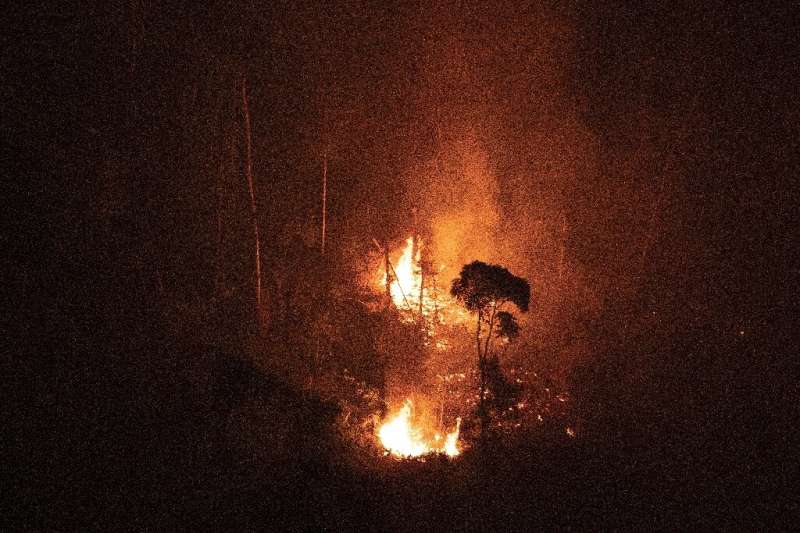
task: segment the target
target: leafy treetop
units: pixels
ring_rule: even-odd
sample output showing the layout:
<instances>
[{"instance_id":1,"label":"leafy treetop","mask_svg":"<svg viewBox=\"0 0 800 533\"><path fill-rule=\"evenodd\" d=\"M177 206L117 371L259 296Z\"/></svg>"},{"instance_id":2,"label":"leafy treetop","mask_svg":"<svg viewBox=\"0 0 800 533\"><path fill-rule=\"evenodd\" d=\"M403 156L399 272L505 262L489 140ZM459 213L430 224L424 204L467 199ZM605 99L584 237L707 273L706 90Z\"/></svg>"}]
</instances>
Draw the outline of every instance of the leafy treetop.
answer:
<instances>
[{"instance_id":1,"label":"leafy treetop","mask_svg":"<svg viewBox=\"0 0 800 533\"><path fill-rule=\"evenodd\" d=\"M525 312L529 309L530 295L530 286L526 279L511 274L506 268L478 261L474 261L463 267L458 278L453 280L450 293L465 306L468 310L481 312L493 303L497 307L508 301L516 305L521 311Z\"/></svg>"}]
</instances>

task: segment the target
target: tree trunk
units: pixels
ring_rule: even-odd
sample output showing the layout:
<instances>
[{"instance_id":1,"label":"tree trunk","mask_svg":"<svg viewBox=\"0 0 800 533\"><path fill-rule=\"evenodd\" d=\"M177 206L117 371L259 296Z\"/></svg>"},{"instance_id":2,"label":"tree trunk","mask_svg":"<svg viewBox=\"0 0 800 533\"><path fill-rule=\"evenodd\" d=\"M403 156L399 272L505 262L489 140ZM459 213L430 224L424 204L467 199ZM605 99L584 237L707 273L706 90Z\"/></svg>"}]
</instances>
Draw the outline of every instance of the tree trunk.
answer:
<instances>
[{"instance_id":1,"label":"tree trunk","mask_svg":"<svg viewBox=\"0 0 800 533\"><path fill-rule=\"evenodd\" d=\"M485 400L485 359L482 353L481 340L480 334L481 330L481 324L483 319L481 309L478 312L478 322L476 330L476 343L478 355L479 385L478 415L479 419L479 445L483 446L485 439L488 419L486 411Z\"/></svg>"},{"instance_id":2,"label":"tree trunk","mask_svg":"<svg viewBox=\"0 0 800 533\"><path fill-rule=\"evenodd\" d=\"M224 161L224 154L220 158L219 169L216 186L216 198L217 202L216 211L217 218L216 223L216 249L215 268L214 299L215 305L222 296L223 292L222 288L224 283L223 264L223 250L222 252L223 238L222 205L223 189Z\"/></svg>"},{"instance_id":3,"label":"tree trunk","mask_svg":"<svg viewBox=\"0 0 800 533\"><path fill-rule=\"evenodd\" d=\"M482 447L486 441L489 422L488 412L485 400L485 395L487 391L486 366L489 357L494 323L498 307L496 303L493 303L491 313L489 319L489 326L482 350L480 334L482 317L483 313L479 309L478 318L478 326L476 334L476 338L479 357L479 373L480 377L479 398L478 411L480 422L480 427L479 440Z\"/></svg>"},{"instance_id":4,"label":"tree trunk","mask_svg":"<svg viewBox=\"0 0 800 533\"><path fill-rule=\"evenodd\" d=\"M567 233L567 225L566 216L563 212L561 215L562 221L561 228L560 251L559 257L558 274L559 283L563 282L563 277L565 258L565 253Z\"/></svg>"},{"instance_id":5,"label":"tree trunk","mask_svg":"<svg viewBox=\"0 0 800 533\"><path fill-rule=\"evenodd\" d=\"M250 198L251 215L254 235L254 249L256 276L255 285L256 307L257 321L261 332L265 332L267 318L262 295L260 239L258 221L257 207L255 196L253 175L252 170L252 149L251 126L247 94L246 81L246 77L242 75L241 87L242 107L245 129L246 153L246 175Z\"/></svg>"},{"instance_id":6,"label":"tree trunk","mask_svg":"<svg viewBox=\"0 0 800 533\"><path fill-rule=\"evenodd\" d=\"M420 320L424 320L423 309L424 284L425 282L425 270L424 261L422 256L422 252L420 250L420 259L419 263L420 273L419 303L418 308Z\"/></svg>"},{"instance_id":7,"label":"tree trunk","mask_svg":"<svg viewBox=\"0 0 800 533\"><path fill-rule=\"evenodd\" d=\"M327 154L325 152L323 162L323 173L322 190L321 235L321 255L325 256L326 232L327 202L327 171L328 167Z\"/></svg>"},{"instance_id":8,"label":"tree trunk","mask_svg":"<svg viewBox=\"0 0 800 533\"><path fill-rule=\"evenodd\" d=\"M484 361L486 361L488 357L490 350L490 346L491 336L493 332L493 327L497 309L497 305L493 304L489 322L489 327L488 334L486 338L483 353Z\"/></svg>"},{"instance_id":9,"label":"tree trunk","mask_svg":"<svg viewBox=\"0 0 800 533\"><path fill-rule=\"evenodd\" d=\"M392 300L391 293L391 285L392 281L391 276L391 266L388 246L388 242L384 241L383 251L384 253L385 270L386 274L385 283L385 287L387 306L391 304Z\"/></svg>"},{"instance_id":10,"label":"tree trunk","mask_svg":"<svg viewBox=\"0 0 800 533\"><path fill-rule=\"evenodd\" d=\"M435 272L432 276L432 291L434 308L433 313L433 323L438 326L439 322L438 298L438 294L436 282L436 277Z\"/></svg>"},{"instance_id":11,"label":"tree trunk","mask_svg":"<svg viewBox=\"0 0 800 533\"><path fill-rule=\"evenodd\" d=\"M479 308L478 313L478 319L476 331L476 341L479 369L482 362L482 350L480 337L482 317L482 312Z\"/></svg>"}]
</instances>

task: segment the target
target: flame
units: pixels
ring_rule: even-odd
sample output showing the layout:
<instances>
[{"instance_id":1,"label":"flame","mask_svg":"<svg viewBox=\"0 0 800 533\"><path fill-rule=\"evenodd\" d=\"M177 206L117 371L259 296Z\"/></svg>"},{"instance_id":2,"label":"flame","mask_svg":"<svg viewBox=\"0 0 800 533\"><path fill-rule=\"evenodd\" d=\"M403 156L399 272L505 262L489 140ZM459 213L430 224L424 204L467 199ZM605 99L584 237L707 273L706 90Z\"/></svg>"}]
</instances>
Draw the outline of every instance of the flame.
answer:
<instances>
[{"instance_id":1,"label":"flame","mask_svg":"<svg viewBox=\"0 0 800 533\"><path fill-rule=\"evenodd\" d=\"M435 443L441 440L440 435L436 435L433 443L426 441L420 428L414 426L411 419L413 405L410 399L407 399L398 413L381 427L378 432L379 439L384 448L393 455L400 458L417 457L433 453L443 453L451 457L459 456L458 441L461 418L457 419L456 427L454 431L446 435L444 444L438 447Z\"/></svg>"},{"instance_id":2,"label":"flame","mask_svg":"<svg viewBox=\"0 0 800 533\"><path fill-rule=\"evenodd\" d=\"M436 281L431 279L423 279L421 256L425 244L421 238L417 239L416 251L413 236L407 239L398 260L392 263L391 280L389 290L392 301L397 308L405 312L406 320L413 320L414 315L420 311L420 299L422 299L421 311L423 316L427 318L434 318L437 324L465 322L469 318L461 308L453 303L447 292L447 288L442 286L436 287ZM379 288L385 289L387 273L382 268L376 281ZM446 266L441 264L439 268L432 276L436 278Z\"/></svg>"},{"instance_id":3,"label":"flame","mask_svg":"<svg viewBox=\"0 0 800 533\"><path fill-rule=\"evenodd\" d=\"M420 288L422 282L420 273L417 267L420 262L422 244L420 239L415 255L414 252L414 241L413 237L409 237L398 261L393 267L393 277L390 287L391 298L395 305L399 308L418 305ZM380 281L383 286L386 281L386 272L384 271Z\"/></svg>"},{"instance_id":4,"label":"flame","mask_svg":"<svg viewBox=\"0 0 800 533\"><path fill-rule=\"evenodd\" d=\"M454 431L446 435L445 443L443 449L444 453L449 456L452 457L459 455L460 451L458 449L458 440L460 429L461 418L459 417L456 421L456 427Z\"/></svg>"},{"instance_id":5,"label":"flame","mask_svg":"<svg viewBox=\"0 0 800 533\"><path fill-rule=\"evenodd\" d=\"M392 262L388 272L382 270L374 279L377 287L385 291L388 275L390 280L389 293L392 302L401 312L401 321L412 322L422 318L426 340L439 351L447 351L450 347L446 339L436 339L439 325L466 321L469 317L449 296L436 282L437 275L443 272L445 265L436 270L427 264L423 273L422 257L424 244L421 238L407 237L397 260ZM387 453L399 458L419 457L439 452L453 458L460 454L458 443L461 419L457 417L455 429L443 437L427 429L414 424L412 400L407 399L399 411L392 415L378 430L377 437ZM391 257L397 257L397 252Z\"/></svg>"}]
</instances>

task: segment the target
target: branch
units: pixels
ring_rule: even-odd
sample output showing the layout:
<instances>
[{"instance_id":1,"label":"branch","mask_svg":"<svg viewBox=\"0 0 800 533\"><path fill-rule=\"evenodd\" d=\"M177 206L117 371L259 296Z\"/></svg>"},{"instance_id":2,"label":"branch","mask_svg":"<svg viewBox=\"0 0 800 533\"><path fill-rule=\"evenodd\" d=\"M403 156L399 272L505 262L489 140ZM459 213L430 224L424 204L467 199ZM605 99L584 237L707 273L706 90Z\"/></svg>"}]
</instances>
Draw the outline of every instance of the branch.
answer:
<instances>
[{"instance_id":1,"label":"branch","mask_svg":"<svg viewBox=\"0 0 800 533\"><path fill-rule=\"evenodd\" d=\"M491 316L489 322L489 328L487 336L485 341L484 352L484 360L488 357L489 353L490 343L493 330L494 322L498 306L496 302L493 302L492 307L492 311Z\"/></svg>"}]
</instances>

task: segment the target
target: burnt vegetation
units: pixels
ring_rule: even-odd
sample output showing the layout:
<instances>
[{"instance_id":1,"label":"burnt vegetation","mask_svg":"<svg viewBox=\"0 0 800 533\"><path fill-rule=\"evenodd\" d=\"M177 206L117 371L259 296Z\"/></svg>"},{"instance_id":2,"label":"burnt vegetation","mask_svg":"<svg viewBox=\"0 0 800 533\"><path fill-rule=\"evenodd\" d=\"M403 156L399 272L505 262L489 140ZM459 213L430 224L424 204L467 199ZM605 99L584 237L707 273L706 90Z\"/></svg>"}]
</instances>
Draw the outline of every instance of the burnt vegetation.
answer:
<instances>
[{"instance_id":1,"label":"burnt vegetation","mask_svg":"<svg viewBox=\"0 0 800 533\"><path fill-rule=\"evenodd\" d=\"M3 519L11 530L426 530L634 529L781 530L796 524L797 315L794 213L800 199L787 139L797 144L797 42L790 12L756 6L628 7L611 2L540 6L463 2L426 5L340 2L288 7L273 2L157 4L133 1L104 5L10 7L0 77L6 103L1 133L5 177L3 357ZM413 397L438 431L463 418L460 455L401 460L386 454L375 433L404 397ZM393 302L392 276L378 276L409 237L422 251L415 267L421 289Z\"/></svg>"}]
</instances>

